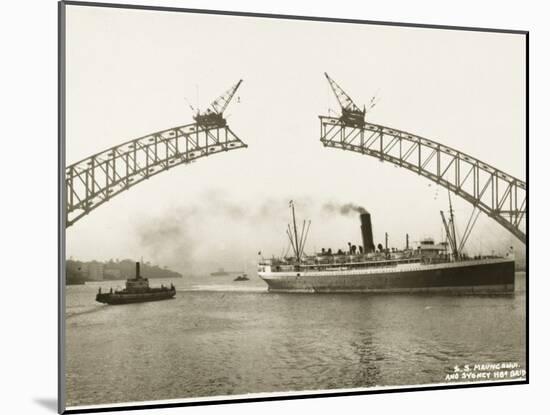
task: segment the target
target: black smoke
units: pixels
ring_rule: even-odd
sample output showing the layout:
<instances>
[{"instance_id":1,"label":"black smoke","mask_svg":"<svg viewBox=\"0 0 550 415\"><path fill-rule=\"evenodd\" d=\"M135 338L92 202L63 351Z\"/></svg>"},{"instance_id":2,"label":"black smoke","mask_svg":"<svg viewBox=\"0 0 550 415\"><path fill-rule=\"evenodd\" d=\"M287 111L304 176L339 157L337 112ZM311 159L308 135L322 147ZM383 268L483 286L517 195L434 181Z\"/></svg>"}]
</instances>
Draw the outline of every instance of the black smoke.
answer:
<instances>
[{"instance_id":1,"label":"black smoke","mask_svg":"<svg viewBox=\"0 0 550 415\"><path fill-rule=\"evenodd\" d=\"M343 204L335 202L328 202L323 205L323 211L330 213L338 213L342 215L347 216L351 214L359 214L368 213L368 211L363 207L359 205L352 203L347 203Z\"/></svg>"}]
</instances>

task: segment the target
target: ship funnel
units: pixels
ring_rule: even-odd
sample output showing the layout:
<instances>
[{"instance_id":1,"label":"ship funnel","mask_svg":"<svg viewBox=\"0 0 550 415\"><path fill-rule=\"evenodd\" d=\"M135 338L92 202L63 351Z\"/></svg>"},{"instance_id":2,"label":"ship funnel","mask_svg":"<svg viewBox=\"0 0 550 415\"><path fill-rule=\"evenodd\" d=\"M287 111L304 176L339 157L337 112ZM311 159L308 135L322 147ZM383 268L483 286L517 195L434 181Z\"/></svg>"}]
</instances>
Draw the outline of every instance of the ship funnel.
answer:
<instances>
[{"instance_id":1,"label":"ship funnel","mask_svg":"<svg viewBox=\"0 0 550 415\"><path fill-rule=\"evenodd\" d=\"M136 272L135 279L138 279L140 276L140 263L138 262L136 262Z\"/></svg>"},{"instance_id":2,"label":"ship funnel","mask_svg":"<svg viewBox=\"0 0 550 415\"><path fill-rule=\"evenodd\" d=\"M374 252L375 248L373 241L372 227L370 214L367 212L360 214L362 239L363 243L364 251L366 253Z\"/></svg>"}]
</instances>

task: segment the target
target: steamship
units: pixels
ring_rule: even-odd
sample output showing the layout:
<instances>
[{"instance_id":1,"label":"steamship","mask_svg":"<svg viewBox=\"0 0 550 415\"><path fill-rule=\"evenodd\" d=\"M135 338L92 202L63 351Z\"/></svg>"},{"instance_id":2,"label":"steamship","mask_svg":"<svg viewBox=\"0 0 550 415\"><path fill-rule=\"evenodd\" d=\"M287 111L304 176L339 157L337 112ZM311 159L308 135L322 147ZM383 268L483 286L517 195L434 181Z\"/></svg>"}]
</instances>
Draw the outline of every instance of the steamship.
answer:
<instances>
[{"instance_id":1,"label":"steamship","mask_svg":"<svg viewBox=\"0 0 550 415\"><path fill-rule=\"evenodd\" d=\"M385 247L380 244L376 248L373 242L371 216L365 209L360 214L362 246L356 246L349 243L346 251L339 250L334 253L329 249L310 255L304 255L304 249L310 225L303 222L300 234L297 229L294 204L290 202L292 225L288 225L287 232L294 255L280 258L260 259L258 266L258 276L267 283L269 292L305 292L309 293L342 292L387 293L416 293L437 292L453 294L478 294L513 293L515 286L515 265L512 251L503 256L492 255L471 257L460 251L464 241L459 241L456 235L452 205L450 207L450 217L447 221L443 212L440 211L447 237L447 241L436 244L433 239L424 239L414 248L409 247L409 239L407 234L405 250L388 249L386 236Z\"/></svg>"},{"instance_id":2,"label":"steamship","mask_svg":"<svg viewBox=\"0 0 550 415\"><path fill-rule=\"evenodd\" d=\"M150 288L148 279L140 275L140 263L136 261L136 272L134 278L128 278L126 281L126 285L125 289L113 291L111 287L110 292L102 293L101 287L100 287L96 296L96 301L102 303L114 305L119 304L124 304L141 302L158 301L173 298L177 292L173 284L169 287L163 286L156 288Z\"/></svg>"}]
</instances>

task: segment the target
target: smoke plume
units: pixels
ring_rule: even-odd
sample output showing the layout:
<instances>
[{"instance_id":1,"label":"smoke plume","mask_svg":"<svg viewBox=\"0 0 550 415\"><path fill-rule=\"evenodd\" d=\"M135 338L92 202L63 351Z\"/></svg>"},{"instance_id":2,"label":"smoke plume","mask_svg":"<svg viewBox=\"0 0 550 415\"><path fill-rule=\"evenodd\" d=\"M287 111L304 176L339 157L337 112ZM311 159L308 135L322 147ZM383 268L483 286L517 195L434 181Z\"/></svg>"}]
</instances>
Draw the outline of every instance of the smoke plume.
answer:
<instances>
[{"instance_id":1,"label":"smoke plume","mask_svg":"<svg viewBox=\"0 0 550 415\"><path fill-rule=\"evenodd\" d=\"M233 201L222 191L209 190L200 197L181 206L170 207L153 216L143 217L138 220L135 239L144 256L153 262L183 273L197 273L215 270L219 267L242 269L244 259L255 261L259 250L266 247L266 241L274 240L264 235L278 235L280 226L282 235L289 218L288 201L292 198L267 198L260 202L245 203ZM309 199L295 200L299 208L299 215L304 218L308 216L310 205ZM274 239L275 249L279 249L280 240ZM269 229L273 225L277 229Z\"/></svg>"},{"instance_id":2,"label":"smoke plume","mask_svg":"<svg viewBox=\"0 0 550 415\"><path fill-rule=\"evenodd\" d=\"M323 211L330 213L338 213L342 215L347 216L353 214L360 213L358 214L369 213L364 207L351 203L342 204L334 202L328 202L323 205Z\"/></svg>"},{"instance_id":3,"label":"smoke plume","mask_svg":"<svg viewBox=\"0 0 550 415\"><path fill-rule=\"evenodd\" d=\"M136 228L137 240L142 251L146 258L150 259L155 263L165 265L176 270L180 269L187 264L191 263L197 246L193 233L189 226L190 222L197 212L196 208L192 206L187 208L174 208L167 211L161 217L153 217L142 219Z\"/></svg>"}]
</instances>

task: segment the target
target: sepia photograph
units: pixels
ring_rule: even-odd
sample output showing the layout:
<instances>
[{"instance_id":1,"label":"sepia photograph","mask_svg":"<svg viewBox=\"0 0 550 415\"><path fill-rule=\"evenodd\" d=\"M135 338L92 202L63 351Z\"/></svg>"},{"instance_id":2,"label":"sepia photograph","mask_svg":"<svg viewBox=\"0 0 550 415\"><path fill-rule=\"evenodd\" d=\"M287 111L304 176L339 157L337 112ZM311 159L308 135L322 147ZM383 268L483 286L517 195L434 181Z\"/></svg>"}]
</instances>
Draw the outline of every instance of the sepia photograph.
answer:
<instances>
[{"instance_id":1,"label":"sepia photograph","mask_svg":"<svg viewBox=\"0 0 550 415\"><path fill-rule=\"evenodd\" d=\"M455 27L337 19L63 1L59 3L60 141L59 410L66 412L274 399L528 383L528 194L527 31Z\"/></svg>"}]
</instances>

